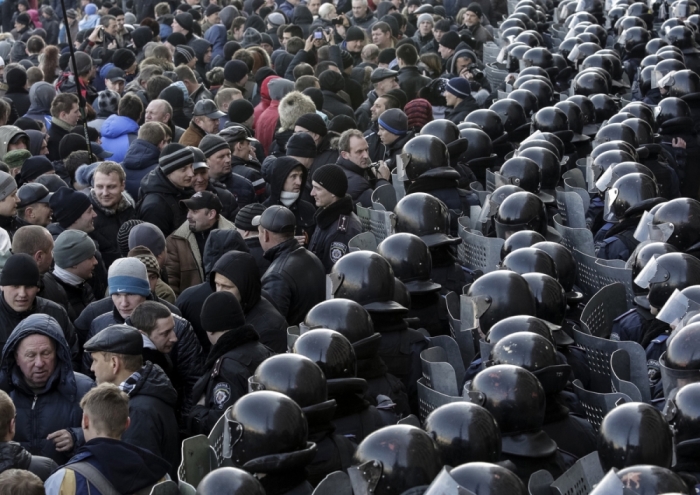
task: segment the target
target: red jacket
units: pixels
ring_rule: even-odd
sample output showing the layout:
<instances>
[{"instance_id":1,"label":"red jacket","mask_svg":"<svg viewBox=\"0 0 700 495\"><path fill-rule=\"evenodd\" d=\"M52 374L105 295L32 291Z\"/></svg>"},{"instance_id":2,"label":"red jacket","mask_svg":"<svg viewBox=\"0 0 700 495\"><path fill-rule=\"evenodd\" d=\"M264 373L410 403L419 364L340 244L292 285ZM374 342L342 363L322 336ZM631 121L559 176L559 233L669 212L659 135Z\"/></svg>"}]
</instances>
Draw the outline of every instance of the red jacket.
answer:
<instances>
[{"instance_id":1,"label":"red jacket","mask_svg":"<svg viewBox=\"0 0 700 495\"><path fill-rule=\"evenodd\" d=\"M253 128L257 128L257 123L260 116L270 105L271 99L269 94L269 90L268 86L269 82L275 79L279 79L279 76L268 76L262 83L260 92L261 96L260 102L254 109L254 121Z\"/></svg>"},{"instance_id":2,"label":"red jacket","mask_svg":"<svg viewBox=\"0 0 700 495\"><path fill-rule=\"evenodd\" d=\"M281 101L271 101L269 107L263 111L258 120L255 130L255 136L263 147L265 154L268 155L273 141L275 132L279 118L278 108Z\"/></svg>"}]
</instances>

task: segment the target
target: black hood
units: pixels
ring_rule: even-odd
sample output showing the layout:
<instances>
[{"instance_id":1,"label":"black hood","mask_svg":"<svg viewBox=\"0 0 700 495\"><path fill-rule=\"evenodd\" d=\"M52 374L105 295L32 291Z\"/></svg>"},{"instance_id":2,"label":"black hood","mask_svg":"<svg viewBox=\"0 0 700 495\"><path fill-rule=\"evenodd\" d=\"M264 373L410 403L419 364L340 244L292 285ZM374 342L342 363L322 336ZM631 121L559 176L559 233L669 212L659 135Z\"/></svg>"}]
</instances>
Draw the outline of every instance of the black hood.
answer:
<instances>
[{"instance_id":1,"label":"black hood","mask_svg":"<svg viewBox=\"0 0 700 495\"><path fill-rule=\"evenodd\" d=\"M292 23L299 25L308 25L313 23L313 16L307 6L299 5L294 8L292 19Z\"/></svg>"},{"instance_id":2,"label":"black hood","mask_svg":"<svg viewBox=\"0 0 700 495\"><path fill-rule=\"evenodd\" d=\"M241 296L241 306L246 314L259 302L262 288L260 272L253 256L246 252L231 251L225 254L217 261L210 275L210 284L215 291L214 279L217 272L232 281L238 289Z\"/></svg>"},{"instance_id":3,"label":"black hood","mask_svg":"<svg viewBox=\"0 0 700 495\"><path fill-rule=\"evenodd\" d=\"M133 389L128 394L132 398L139 395L151 396L160 400L175 409L177 402L177 392L172 385L169 379L161 367L148 361L140 370L140 377Z\"/></svg>"},{"instance_id":4,"label":"black hood","mask_svg":"<svg viewBox=\"0 0 700 495\"><path fill-rule=\"evenodd\" d=\"M212 270L219 259L226 253L233 251L249 252L248 246L237 230L229 229L214 229L209 235L206 242L203 255L203 266L205 274L209 274Z\"/></svg>"},{"instance_id":5,"label":"black hood","mask_svg":"<svg viewBox=\"0 0 700 495\"><path fill-rule=\"evenodd\" d=\"M270 184L270 197L265 203L271 205L281 204L280 198L286 179L295 167L301 167L303 171L302 182L302 189L307 180L308 170L295 159L286 156L277 158L270 166L267 172L267 178Z\"/></svg>"}]
</instances>

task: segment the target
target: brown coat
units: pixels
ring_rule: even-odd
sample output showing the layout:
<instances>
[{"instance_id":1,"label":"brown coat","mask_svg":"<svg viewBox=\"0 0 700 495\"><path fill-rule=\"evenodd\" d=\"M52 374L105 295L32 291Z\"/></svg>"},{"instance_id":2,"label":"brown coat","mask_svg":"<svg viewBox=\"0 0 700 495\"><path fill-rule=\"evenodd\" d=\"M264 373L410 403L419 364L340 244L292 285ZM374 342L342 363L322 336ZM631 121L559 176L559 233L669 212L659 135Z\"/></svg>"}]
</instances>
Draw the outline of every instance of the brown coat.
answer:
<instances>
[{"instance_id":1,"label":"brown coat","mask_svg":"<svg viewBox=\"0 0 700 495\"><path fill-rule=\"evenodd\" d=\"M169 284L177 296L187 288L204 282L204 272L202 264L202 257L197 242L186 221L166 239L167 253L166 267ZM216 228L228 230L235 229L235 225L220 215Z\"/></svg>"},{"instance_id":2,"label":"brown coat","mask_svg":"<svg viewBox=\"0 0 700 495\"><path fill-rule=\"evenodd\" d=\"M202 129L193 122L190 122L190 124L179 140L179 144L184 146L188 146L199 147L200 142L206 134Z\"/></svg>"}]
</instances>

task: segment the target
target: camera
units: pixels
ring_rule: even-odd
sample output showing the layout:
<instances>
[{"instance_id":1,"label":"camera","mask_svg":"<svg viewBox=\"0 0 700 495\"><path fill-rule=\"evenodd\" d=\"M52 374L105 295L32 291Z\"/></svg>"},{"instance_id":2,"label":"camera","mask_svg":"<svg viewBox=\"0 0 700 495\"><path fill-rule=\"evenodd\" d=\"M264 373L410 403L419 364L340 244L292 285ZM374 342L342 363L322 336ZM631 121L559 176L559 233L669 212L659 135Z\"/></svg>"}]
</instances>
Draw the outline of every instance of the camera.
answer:
<instances>
[{"instance_id":1,"label":"camera","mask_svg":"<svg viewBox=\"0 0 700 495\"><path fill-rule=\"evenodd\" d=\"M331 21L333 25L343 25L344 22L342 18L341 17L337 17Z\"/></svg>"},{"instance_id":2,"label":"camera","mask_svg":"<svg viewBox=\"0 0 700 495\"><path fill-rule=\"evenodd\" d=\"M314 30L314 39L319 40L325 39L324 38L324 29L319 27Z\"/></svg>"},{"instance_id":3,"label":"camera","mask_svg":"<svg viewBox=\"0 0 700 495\"><path fill-rule=\"evenodd\" d=\"M479 82L483 81L484 77L485 77L483 72L478 68L476 64L470 64L469 66L464 69L465 70L472 75L472 79L477 82Z\"/></svg>"}]
</instances>

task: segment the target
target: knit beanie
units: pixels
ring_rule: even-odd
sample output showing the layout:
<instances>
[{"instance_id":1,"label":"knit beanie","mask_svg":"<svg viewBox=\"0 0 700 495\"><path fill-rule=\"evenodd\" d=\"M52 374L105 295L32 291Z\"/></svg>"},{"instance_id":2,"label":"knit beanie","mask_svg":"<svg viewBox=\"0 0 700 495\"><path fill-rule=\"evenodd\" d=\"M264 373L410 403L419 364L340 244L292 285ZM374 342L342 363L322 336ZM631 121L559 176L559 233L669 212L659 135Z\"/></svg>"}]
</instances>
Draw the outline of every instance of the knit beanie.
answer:
<instances>
[{"instance_id":1,"label":"knit beanie","mask_svg":"<svg viewBox=\"0 0 700 495\"><path fill-rule=\"evenodd\" d=\"M278 27L286 23L286 20L283 14L279 12L273 12L267 16L267 20L269 23L275 27Z\"/></svg>"},{"instance_id":2,"label":"knit beanie","mask_svg":"<svg viewBox=\"0 0 700 495\"><path fill-rule=\"evenodd\" d=\"M76 230L66 230L57 237L54 246L53 256L57 266L64 269L74 266L95 256L96 248L94 242L85 232Z\"/></svg>"},{"instance_id":3,"label":"knit beanie","mask_svg":"<svg viewBox=\"0 0 700 495\"><path fill-rule=\"evenodd\" d=\"M251 203L240 209L235 218L235 226L239 229L246 231L257 231L257 226L252 226L252 221L256 216L260 216L265 211L266 207L259 203Z\"/></svg>"},{"instance_id":4,"label":"knit beanie","mask_svg":"<svg viewBox=\"0 0 700 495\"><path fill-rule=\"evenodd\" d=\"M293 134L288 140L286 150L286 155L295 157L312 158L316 158L317 154L317 148L314 139L307 133L302 132Z\"/></svg>"},{"instance_id":5,"label":"knit beanie","mask_svg":"<svg viewBox=\"0 0 700 495\"><path fill-rule=\"evenodd\" d=\"M160 267L156 258L148 248L144 246L138 246L128 252L128 258L135 258L142 262L146 268L148 274L153 274L160 277Z\"/></svg>"},{"instance_id":6,"label":"knit beanie","mask_svg":"<svg viewBox=\"0 0 700 495\"><path fill-rule=\"evenodd\" d=\"M392 63L396 58L396 50L393 48L386 48L381 50L378 57L378 64L385 64L390 67Z\"/></svg>"},{"instance_id":7,"label":"knit beanie","mask_svg":"<svg viewBox=\"0 0 700 495\"><path fill-rule=\"evenodd\" d=\"M167 175L194 162L194 153L187 147L176 143L172 143L165 146L160 153L159 162L159 166L163 173Z\"/></svg>"},{"instance_id":8,"label":"knit beanie","mask_svg":"<svg viewBox=\"0 0 700 495\"><path fill-rule=\"evenodd\" d=\"M91 207L91 203L87 195L66 187L58 190L50 199L49 204L53 213L53 220L59 223L60 226L67 229L87 211Z\"/></svg>"},{"instance_id":9,"label":"knit beanie","mask_svg":"<svg viewBox=\"0 0 700 495\"><path fill-rule=\"evenodd\" d=\"M175 47L175 51L173 59L175 66L186 65L194 59L196 55L194 50L192 47L185 45L179 45Z\"/></svg>"},{"instance_id":10,"label":"knit beanie","mask_svg":"<svg viewBox=\"0 0 700 495\"><path fill-rule=\"evenodd\" d=\"M230 292L223 291L216 292L207 297L202 306L200 318L202 328L208 333L216 333L235 329L245 325L245 315L238 299Z\"/></svg>"},{"instance_id":11,"label":"knit beanie","mask_svg":"<svg viewBox=\"0 0 700 495\"><path fill-rule=\"evenodd\" d=\"M135 219L131 219L123 223L119 229L117 235L117 242L121 256L126 257L129 251L129 235L132 229L136 226L145 223L141 220Z\"/></svg>"},{"instance_id":12,"label":"knit beanie","mask_svg":"<svg viewBox=\"0 0 700 495\"><path fill-rule=\"evenodd\" d=\"M346 130L355 129L357 126L356 121L352 118L346 115L337 115L329 122L328 130L336 133L341 134Z\"/></svg>"},{"instance_id":13,"label":"knit beanie","mask_svg":"<svg viewBox=\"0 0 700 495\"><path fill-rule=\"evenodd\" d=\"M43 174L54 171L54 168L50 160L45 155L39 155L27 159L22 166L21 171L21 179L23 183L29 182L34 180Z\"/></svg>"},{"instance_id":14,"label":"knit beanie","mask_svg":"<svg viewBox=\"0 0 700 495\"><path fill-rule=\"evenodd\" d=\"M262 38L259 31L251 27L247 27L244 32L244 35L241 41L241 45L245 48L253 46L258 46L261 44Z\"/></svg>"},{"instance_id":15,"label":"knit beanie","mask_svg":"<svg viewBox=\"0 0 700 495\"><path fill-rule=\"evenodd\" d=\"M316 113L308 113L299 117L295 123L295 126L300 126L308 131L312 132L321 136L326 136L328 130L326 125L321 116Z\"/></svg>"},{"instance_id":16,"label":"knit beanie","mask_svg":"<svg viewBox=\"0 0 700 495\"><path fill-rule=\"evenodd\" d=\"M402 89L398 88L394 88L386 93L385 96L391 97L395 99L398 105L398 108L403 109L408 101L408 98L406 94Z\"/></svg>"},{"instance_id":17,"label":"knit beanie","mask_svg":"<svg viewBox=\"0 0 700 495\"><path fill-rule=\"evenodd\" d=\"M106 89L100 92L99 91L96 101L96 110L98 114L102 113L107 114L117 114L120 100L120 96L117 92L110 90Z\"/></svg>"},{"instance_id":18,"label":"knit beanie","mask_svg":"<svg viewBox=\"0 0 700 495\"><path fill-rule=\"evenodd\" d=\"M423 22L428 22L432 25L434 25L434 19L432 15L428 13L424 13L418 16L417 24L418 26Z\"/></svg>"},{"instance_id":19,"label":"knit beanie","mask_svg":"<svg viewBox=\"0 0 700 495\"><path fill-rule=\"evenodd\" d=\"M332 91L330 92L337 93L345 88L345 81L342 75L338 72L331 70L327 70L320 74L319 81L321 90Z\"/></svg>"},{"instance_id":20,"label":"knit beanie","mask_svg":"<svg viewBox=\"0 0 700 495\"><path fill-rule=\"evenodd\" d=\"M146 267L140 260L133 258L120 258L113 262L108 271L108 277L109 295L118 294L118 293L140 295L146 297L150 296L150 287Z\"/></svg>"},{"instance_id":21,"label":"knit beanie","mask_svg":"<svg viewBox=\"0 0 700 495\"><path fill-rule=\"evenodd\" d=\"M346 41L364 41L366 38L364 30L361 28L356 26L352 26L346 30Z\"/></svg>"},{"instance_id":22,"label":"knit beanie","mask_svg":"<svg viewBox=\"0 0 700 495\"><path fill-rule=\"evenodd\" d=\"M471 87L469 81L464 78L460 77L454 77L449 80L444 89L449 92L455 96L462 99L466 98L471 95Z\"/></svg>"},{"instance_id":23,"label":"knit beanie","mask_svg":"<svg viewBox=\"0 0 700 495\"><path fill-rule=\"evenodd\" d=\"M209 16L219 12L221 11L221 7L217 5L212 3L213 4L209 4L205 10L205 16Z\"/></svg>"},{"instance_id":24,"label":"knit beanie","mask_svg":"<svg viewBox=\"0 0 700 495\"><path fill-rule=\"evenodd\" d=\"M180 26L189 32L192 32L193 28L194 20L190 13L181 13L176 15L174 19Z\"/></svg>"},{"instance_id":25,"label":"knit beanie","mask_svg":"<svg viewBox=\"0 0 700 495\"><path fill-rule=\"evenodd\" d=\"M404 109L408 120L408 127L414 131L419 132L425 124L433 120L432 106L426 99L418 98L407 103Z\"/></svg>"},{"instance_id":26,"label":"knit beanie","mask_svg":"<svg viewBox=\"0 0 700 495\"><path fill-rule=\"evenodd\" d=\"M157 257L162 253L166 246L166 240L161 230L153 224L147 222L143 222L138 225L133 226L128 235L128 246L130 250L137 246L145 246Z\"/></svg>"},{"instance_id":27,"label":"knit beanie","mask_svg":"<svg viewBox=\"0 0 700 495\"><path fill-rule=\"evenodd\" d=\"M87 151L87 145L85 137L77 134L69 133L62 138L59 144L59 156L61 160L65 160L72 152L77 151Z\"/></svg>"},{"instance_id":28,"label":"knit beanie","mask_svg":"<svg viewBox=\"0 0 700 495\"><path fill-rule=\"evenodd\" d=\"M126 71L136 62L136 57L134 53L130 50L125 48L117 49L112 56L112 62L114 65L116 67Z\"/></svg>"},{"instance_id":29,"label":"knit beanie","mask_svg":"<svg viewBox=\"0 0 700 495\"><path fill-rule=\"evenodd\" d=\"M254 115L254 108L252 104L248 100L241 98L242 99L235 100L230 103L228 109L228 113L229 121L237 123L242 123L246 121Z\"/></svg>"},{"instance_id":30,"label":"knit beanie","mask_svg":"<svg viewBox=\"0 0 700 495\"><path fill-rule=\"evenodd\" d=\"M182 33L177 32L179 33L173 33L168 36L166 40L168 43L175 47L179 46L180 45L185 45L187 44L187 40L186 36Z\"/></svg>"},{"instance_id":31,"label":"knit beanie","mask_svg":"<svg viewBox=\"0 0 700 495\"><path fill-rule=\"evenodd\" d=\"M3 161L7 164L10 169L21 168L27 159L31 158L31 152L25 149L16 149L18 150L13 150L5 154Z\"/></svg>"},{"instance_id":32,"label":"knit beanie","mask_svg":"<svg viewBox=\"0 0 700 495\"><path fill-rule=\"evenodd\" d=\"M231 83L236 83L243 79L249 72L248 67L244 61L238 60L230 60L225 64L224 69L224 76L225 80Z\"/></svg>"},{"instance_id":33,"label":"knit beanie","mask_svg":"<svg viewBox=\"0 0 700 495\"><path fill-rule=\"evenodd\" d=\"M408 122L406 114L402 111L395 108L387 110L381 114L378 120L379 125L386 130L395 135L402 136L408 133Z\"/></svg>"},{"instance_id":34,"label":"knit beanie","mask_svg":"<svg viewBox=\"0 0 700 495\"><path fill-rule=\"evenodd\" d=\"M207 159L216 153L222 150L229 149L229 146L226 140L221 136L212 134L208 134L202 139L200 143L199 148L204 154Z\"/></svg>"},{"instance_id":35,"label":"knit beanie","mask_svg":"<svg viewBox=\"0 0 700 495\"><path fill-rule=\"evenodd\" d=\"M313 175L313 179L312 180L320 185L337 197L342 198L345 196L348 186L348 181L344 171L340 166L333 164L328 164L317 169Z\"/></svg>"},{"instance_id":36,"label":"knit beanie","mask_svg":"<svg viewBox=\"0 0 700 495\"><path fill-rule=\"evenodd\" d=\"M483 12L482 8L478 3L474 2L473 2L467 6L467 11L473 12L480 20L482 18Z\"/></svg>"},{"instance_id":37,"label":"knit beanie","mask_svg":"<svg viewBox=\"0 0 700 495\"><path fill-rule=\"evenodd\" d=\"M324 98L323 94L321 90L315 87L310 87L305 89L302 93L310 98L313 102L316 108L319 112L323 110L324 102Z\"/></svg>"},{"instance_id":38,"label":"knit beanie","mask_svg":"<svg viewBox=\"0 0 700 495\"><path fill-rule=\"evenodd\" d=\"M455 50L458 45L461 41L459 34L453 31L447 31L442 37L439 44L445 47L450 49Z\"/></svg>"},{"instance_id":39,"label":"knit beanie","mask_svg":"<svg viewBox=\"0 0 700 495\"><path fill-rule=\"evenodd\" d=\"M33 257L24 253L12 255L7 259L0 275L0 286L38 286L40 277L39 269L36 262Z\"/></svg>"}]
</instances>

